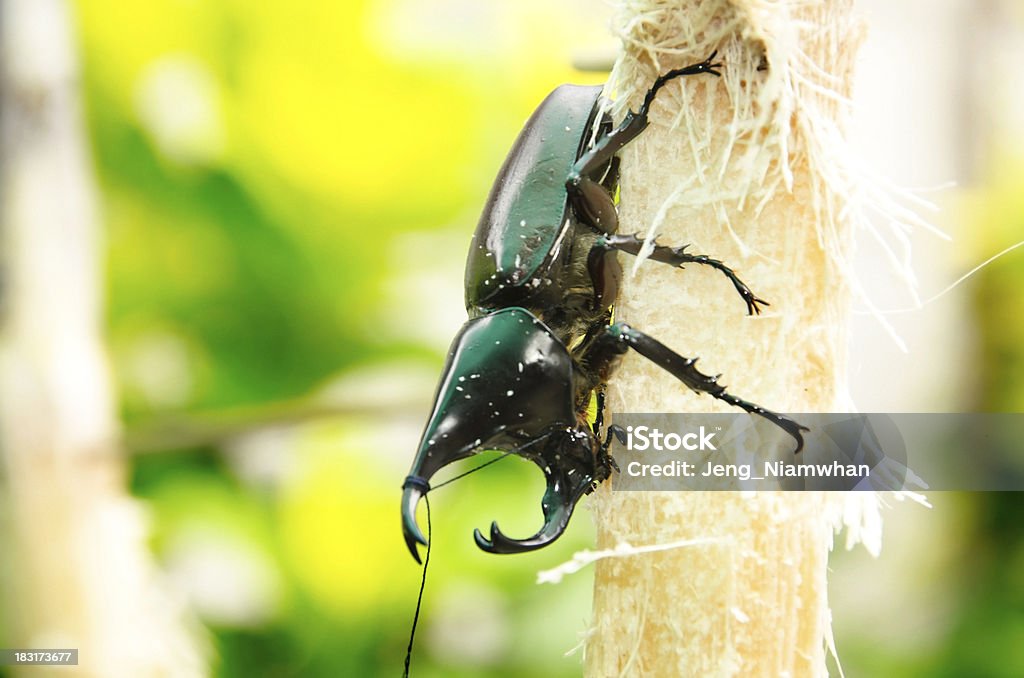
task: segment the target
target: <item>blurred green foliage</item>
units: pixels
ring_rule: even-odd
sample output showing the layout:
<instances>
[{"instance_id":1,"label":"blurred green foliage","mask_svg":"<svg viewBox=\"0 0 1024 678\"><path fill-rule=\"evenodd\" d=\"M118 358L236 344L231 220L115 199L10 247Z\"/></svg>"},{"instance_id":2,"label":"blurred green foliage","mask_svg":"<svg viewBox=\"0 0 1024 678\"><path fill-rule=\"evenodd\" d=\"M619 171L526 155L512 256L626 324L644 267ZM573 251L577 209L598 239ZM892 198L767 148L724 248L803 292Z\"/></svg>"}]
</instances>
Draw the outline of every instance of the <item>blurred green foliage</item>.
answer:
<instances>
[{"instance_id":1,"label":"blurred green foliage","mask_svg":"<svg viewBox=\"0 0 1024 678\"><path fill-rule=\"evenodd\" d=\"M564 55L544 51L545 32L532 27L529 52L494 50L459 61L431 61L431 44L404 53L401 12L429 13L424 3L202 3L165 0L129 8L120 3L96 1L80 3L88 109L110 234L111 330L128 416L166 407L204 408L302 394L327 375L353 365L410 355L426 357L425 347L380 330L381 315L403 310L385 307L384 282L396 274L393 248L397 234L458 224L467 234L497 162L520 123L551 84L574 76ZM165 379L148 386L144 374L159 360L178 361L184 372L169 390ZM447 252L442 261L429 262L449 275L461 265L462 252ZM401 304L433 304L411 286ZM465 20L500 19L507 9L471 15ZM446 40L485 26L468 25Z\"/></svg>"},{"instance_id":2,"label":"blurred green foliage","mask_svg":"<svg viewBox=\"0 0 1024 678\"><path fill-rule=\"evenodd\" d=\"M1024 504L1019 493L982 493L970 497L976 522L963 551L967 555L961 565L958 615L942 652L937 653L929 675L943 676L976 675L1008 677L1024 675ZM973 319L976 323L979 351L969 411L1024 412L1024 322L1020 322L1024 284L1024 254L1018 249L996 264L985 268L979 275L972 301ZM1024 196L1018 187L1024 174L1024 158L1007 151L1013 146L996 150L986 189L971 202L978 251L998 249L1020 242L1024 233ZM1024 444L1017 440L1016 449L1024 449Z\"/></svg>"},{"instance_id":3,"label":"blurred green foliage","mask_svg":"<svg viewBox=\"0 0 1024 678\"><path fill-rule=\"evenodd\" d=\"M208 631L217 676L398 676L404 656L420 576L401 539L398 516L399 485L408 465L447 343L462 319L461 279L465 247L494 174L519 127L541 98L560 81L601 82L573 71L562 25L572 21L585 36L604 36L601 18L582 19L575 4L390 1L216 2L80 0L77 4L86 101L107 237L109 341L128 434L159 421L174 421L134 464L133 490L152 509L155 550L174 587L185 593ZM558 549L513 560L484 555L472 543L471 530L495 518L523 532L537 528L542 484L536 471L509 460L435 497L436 541L413 667L416 676L578 675L579 658L564 658L588 614L590 580L584 577L557 588L535 586L535 572L563 560L589 540L586 517ZM232 435L193 435L200 414L204 423L232 420ZM299 416L286 427L275 421L278 410Z\"/></svg>"},{"instance_id":4,"label":"blurred green foliage","mask_svg":"<svg viewBox=\"0 0 1024 678\"><path fill-rule=\"evenodd\" d=\"M1024 412L1024 334L1024 323L1019 322L1021 306L1021 292L1024 288L1024 257L1018 249L998 265L989 266L980 273L972 305L975 310L979 341L982 354L974 384L975 404L979 411ZM994 179L987 190L970 203L975 215L979 244L974 248L982 251L1019 242L1024 232L1024 197L1019 188L1020 179L1024 174L1024 158L1008 157L1000 153L996 165L990 171Z\"/></svg>"}]
</instances>

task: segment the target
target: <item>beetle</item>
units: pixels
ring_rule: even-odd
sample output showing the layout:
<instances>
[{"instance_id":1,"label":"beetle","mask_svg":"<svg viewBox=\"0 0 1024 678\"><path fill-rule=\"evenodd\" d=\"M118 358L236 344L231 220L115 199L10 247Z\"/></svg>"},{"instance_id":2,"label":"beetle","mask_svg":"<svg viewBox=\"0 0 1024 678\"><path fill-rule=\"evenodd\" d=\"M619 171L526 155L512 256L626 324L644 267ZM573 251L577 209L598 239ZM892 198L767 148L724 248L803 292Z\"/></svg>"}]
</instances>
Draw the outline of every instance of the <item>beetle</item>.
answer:
<instances>
[{"instance_id":1,"label":"beetle","mask_svg":"<svg viewBox=\"0 0 1024 678\"><path fill-rule=\"evenodd\" d=\"M615 200L619 175L618 152L646 129L650 106L661 87L678 77L701 74L721 75L714 53L704 61L667 72L656 79L636 113L630 111L617 127L604 109L600 86L560 85L541 103L517 138L497 176L470 245L465 276L465 301L469 318L452 342L414 462L403 485L402 516L404 537L411 554L419 562L418 544L427 545L414 514L432 476L442 467L483 450L505 450L536 463L545 474L546 490L541 504L545 523L535 535L524 539L509 538L492 522L489 539L476 529L473 536L480 549L495 553L516 553L540 548L560 537L578 501L609 476L615 463L608 453L613 434L620 437L622 430L610 425L601 440L604 386L622 355L631 348L661 366L695 392L704 393L775 423L795 439L799 453L805 428L793 420L728 393L715 376L704 375L695 367L696 359L682 357L657 340L622 322L612 322L612 308L622 271L614 252L639 255L645 241L633 235L619 235ZM765 304L720 260L655 243L650 259L676 267L696 263L720 271L732 284L752 316ZM594 395L598 402L596 421L588 424L588 408Z\"/></svg>"}]
</instances>

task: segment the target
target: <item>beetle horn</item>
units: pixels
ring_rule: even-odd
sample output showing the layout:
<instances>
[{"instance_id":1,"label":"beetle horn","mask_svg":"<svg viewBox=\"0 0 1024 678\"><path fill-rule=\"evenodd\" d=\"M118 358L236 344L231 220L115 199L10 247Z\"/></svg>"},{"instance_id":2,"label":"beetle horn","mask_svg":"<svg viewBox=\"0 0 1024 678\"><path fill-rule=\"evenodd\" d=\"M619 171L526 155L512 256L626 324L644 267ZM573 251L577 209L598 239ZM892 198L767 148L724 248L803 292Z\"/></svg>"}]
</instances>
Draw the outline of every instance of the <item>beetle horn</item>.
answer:
<instances>
[{"instance_id":1,"label":"beetle horn","mask_svg":"<svg viewBox=\"0 0 1024 678\"><path fill-rule=\"evenodd\" d=\"M547 482L547 488L542 503L545 524L533 536L520 540L509 538L502 533L496 522L491 522L490 539L486 538L478 528L474 532L474 538L478 546L484 551L500 554L510 554L534 550L543 547L560 537L566 528L578 501L593 489L595 478L593 469L587 469L585 464L571 465L568 469L546 462L543 454L534 460L544 471ZM564 447L561 455L553 455L565 464L567 460Z\"/></svg>"},{"instance_id":2,"label":"beetle horn","mask_svg":"<svg viewBox=\"0 0 1024 678\"><path fill-rule=\"evenodd\" d=\"M502 533L496 521L491 523L490 539L485 538L478 528L474 530L474 538L476 543L482 550L497 554L511 554L534 550L542 547L556 540L565 530L572 514L573 506L559 505L545 515L545 522L542 528L535 534L528 538L520 540L509 538Z\"/></svg>"},{"instance_id":3,"label":"beetle horn","mask_svg":"<svg viewBox=\"0 0 1024 678\"><path fill-rule=\"evenodd\" d=\"M406 479L403 485L402 510L403 533L408 549L417 563L421 562L417 545L420 544L426 546L428 543L416 521L416 510L420 500L430 488L429 483L424 479L418 476L410 475Z\"/></svg>"}]
</instances>

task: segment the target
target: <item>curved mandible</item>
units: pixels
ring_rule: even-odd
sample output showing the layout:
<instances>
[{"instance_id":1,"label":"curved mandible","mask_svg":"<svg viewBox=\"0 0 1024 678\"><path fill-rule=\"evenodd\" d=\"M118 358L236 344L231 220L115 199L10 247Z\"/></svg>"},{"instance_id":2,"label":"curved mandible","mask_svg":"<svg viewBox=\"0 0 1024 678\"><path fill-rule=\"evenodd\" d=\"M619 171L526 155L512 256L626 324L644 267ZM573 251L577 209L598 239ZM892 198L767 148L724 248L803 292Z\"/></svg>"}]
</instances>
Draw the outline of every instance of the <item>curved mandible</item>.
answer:
<instances>
[{"instance_id":1,"label":"curved mandible","mask_svg":"<svg viewBox=\"0 0 1024 678\"><path fill-rule=\"evenodd\" d=\"M501 554L514 554L538 549L556 540L565 531L572 513L573 506L558 506L556 510L545 516L545 522L542 528L535 534L528 538L520 540L509 538L502 533L496 521L492 522L490 532L490 539L486 538L478 528L474 529L474 539L479 548L490 553Z\"/></svg>"},{"instance_id":2,"label":"curved mandible","mask_svg":"<svg viewBox=\"0 0 1024 678\"><path fill-rule=\"evenodd\" d=\"M595 479L595 470L585 470L579 466L574 465L567 468L557 468L540 458L534 460L545 472L547 487L542 503L545 524L533 535L524 539L513 539L503 534L495 521L491 524L490 539L486 538L479 529L474 529L474 539L480 549L491 553L504 554L519 553L538 549L558 539L565 531L576 505L583 495L593 490Z\"/></svg>"}]
</instances>

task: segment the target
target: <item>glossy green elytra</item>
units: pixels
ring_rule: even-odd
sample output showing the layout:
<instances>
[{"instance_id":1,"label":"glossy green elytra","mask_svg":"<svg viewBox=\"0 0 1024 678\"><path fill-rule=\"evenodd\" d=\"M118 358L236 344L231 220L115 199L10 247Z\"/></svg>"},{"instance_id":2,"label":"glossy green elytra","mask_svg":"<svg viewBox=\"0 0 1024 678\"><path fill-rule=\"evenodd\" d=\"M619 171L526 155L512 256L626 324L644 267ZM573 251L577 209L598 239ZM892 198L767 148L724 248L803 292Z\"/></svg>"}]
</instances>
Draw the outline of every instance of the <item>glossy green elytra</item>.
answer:
<instances>
[{"instance_id":1,"label":"glossy green elytra","mask_svg":"<svg viewBox=\"0 0 1024 678\"><path fill-rule=\"evenodd\" d=\"M555 244L566 232L566 221L571 218L566 180L583 151L598 111L596 105L602 88L562 85L553 91L535 111L516 140L496 178L470 246L465 279L467 310L473 315L502 305L501 299L514 299L526 287L534 287L560 275L565 252ZM604 117L605 127L611 123Z\"/></svg>"}]
</instances>

